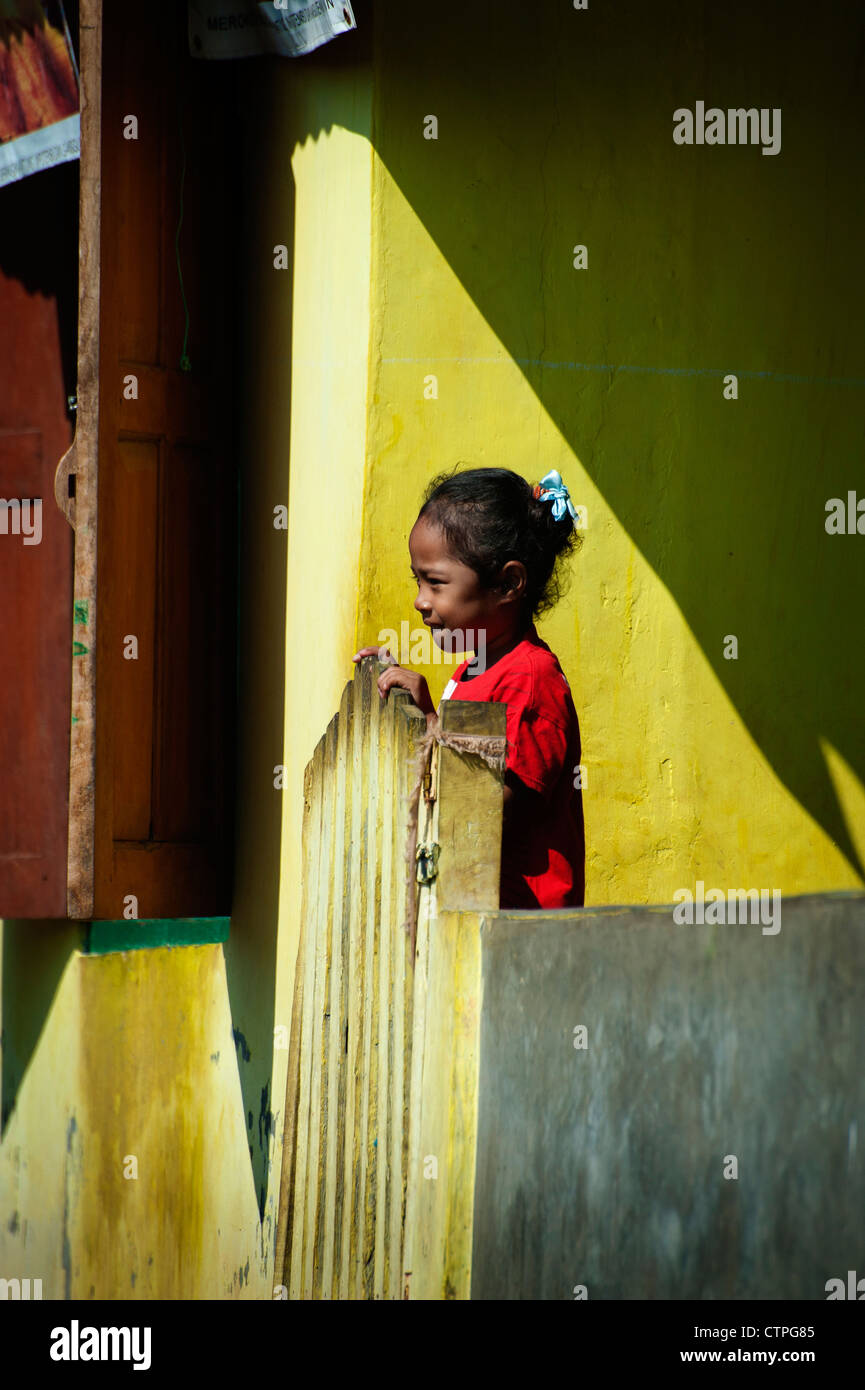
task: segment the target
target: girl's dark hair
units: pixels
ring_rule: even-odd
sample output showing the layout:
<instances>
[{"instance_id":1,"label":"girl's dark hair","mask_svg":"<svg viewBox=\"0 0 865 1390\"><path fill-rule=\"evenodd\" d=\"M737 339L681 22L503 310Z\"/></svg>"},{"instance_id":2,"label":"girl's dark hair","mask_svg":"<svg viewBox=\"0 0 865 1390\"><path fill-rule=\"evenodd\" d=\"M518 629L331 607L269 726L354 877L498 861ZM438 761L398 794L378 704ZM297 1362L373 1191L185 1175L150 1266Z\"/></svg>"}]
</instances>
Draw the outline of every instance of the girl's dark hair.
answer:
<instances>
[{"instance_id":1,"label":"girl's dark hair","mask_svg":"<svg viewBox=\"0 0 865 1390\"><path fill-rule=\"evenodd\" d=\"M579 548L582 542L567 508L561 520L554 520L551 500L535 499L532 485L512 470L497 468L476 468L459 471L459 464L456 470L436 476L428 485L418 517L440 527L455 558L477 572L482 587L494 587L504 563L513 559L525 564L528 579L523 616L535 617L552 608L562 595L563 585L559 562Z\"/></svg>"}]
</instances>

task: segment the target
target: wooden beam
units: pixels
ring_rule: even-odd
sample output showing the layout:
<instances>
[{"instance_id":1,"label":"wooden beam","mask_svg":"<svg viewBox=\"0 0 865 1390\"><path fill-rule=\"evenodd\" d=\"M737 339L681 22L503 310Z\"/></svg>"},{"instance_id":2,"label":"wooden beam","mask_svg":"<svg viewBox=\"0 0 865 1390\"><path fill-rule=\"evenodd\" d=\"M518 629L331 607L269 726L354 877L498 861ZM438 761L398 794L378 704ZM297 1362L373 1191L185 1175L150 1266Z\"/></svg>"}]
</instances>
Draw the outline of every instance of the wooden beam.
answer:
<instances>
[{"instance_id":1,"label":"wooden beam","mask_svg":"<svg viewBox=\"0 0 865 1390\"><path fill-rule=\"evenodd\" d=\"M479 759L440 745L438 752L437 791L438 812L436 834L440 849L435 911L498 911L499 899L503 792L503 776ZM506 706L501 702L482 703L456 700L444 701L440 717L443 732L504 738L506 734Z\"/></svg>"},{"instance_id":2,"label":"wooden beam","mask_svg":"<svg viewBox=\"0 0 865 1390\"><path fill-rule=\"evenodd\" d=\"M75 531L74 560L74 605L77 622L71 622L72 666L68 846L67 851L67 914L70 919L88 920L93 914L94 870L95 685L97 625L96 594L98 430L99 426L99 317L100 305L102 12L99 0L80 0L81 155L80 159L78 367L76 429L72 447L61 460L55 476L55 499ZM74 479L74 497L70 497L70 479Z\"/></svg>"}]
</instances>

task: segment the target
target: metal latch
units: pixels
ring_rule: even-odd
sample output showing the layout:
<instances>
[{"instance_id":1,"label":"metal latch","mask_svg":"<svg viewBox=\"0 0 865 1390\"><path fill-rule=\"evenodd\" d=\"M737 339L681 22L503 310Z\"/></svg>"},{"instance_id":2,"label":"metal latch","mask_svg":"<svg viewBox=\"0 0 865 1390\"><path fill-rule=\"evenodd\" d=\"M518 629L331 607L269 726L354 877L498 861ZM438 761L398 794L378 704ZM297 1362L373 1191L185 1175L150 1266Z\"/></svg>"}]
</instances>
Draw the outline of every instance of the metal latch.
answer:
<instances>
[{"instance_id":1,"label":"metal latch","mask_svg":"<svg viewBox=\"0 0 865 1390\"><path fill-rule=\"evenodd\" d=\"M422 788L425 803L429 804L435 801L437 796L437 781L438 759L432 750L422 780Z\"/></svg>"},{"instance_id":2,"label":"metal latch","mask_svg":"<svg viewBox=\"0 0 865 1390\"><path fill-rule=\"evenodd\" d=\"M417 882L422 886L428 886L434 881L437 875L437 864L441 846L434 842L427 842L418 846L416 851L417 873Z\"/></svg>"}]
</instances>

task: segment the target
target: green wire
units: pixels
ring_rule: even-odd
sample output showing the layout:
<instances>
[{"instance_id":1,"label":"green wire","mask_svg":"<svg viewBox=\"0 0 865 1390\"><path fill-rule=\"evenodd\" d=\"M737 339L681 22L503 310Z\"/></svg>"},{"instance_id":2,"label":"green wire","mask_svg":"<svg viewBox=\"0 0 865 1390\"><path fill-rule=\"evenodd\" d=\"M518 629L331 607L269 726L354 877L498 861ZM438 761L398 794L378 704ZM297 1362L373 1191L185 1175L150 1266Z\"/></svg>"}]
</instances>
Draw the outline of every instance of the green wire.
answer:
<instances>
[{"instance_id":1,"label":"green wire","mask_svg":"<svg viewBox=\"0 0 865 1390\"><path fill-rule=\"evenodd\" d=\"M178 117L182 154L182 163L180 193L180 208L175 241L177 267L186 320L183 344L180 360L180 368L184 371L191 371L192 365L187 353L187 349L190 320L180 260L179 241L184 212L184 189L186 165L186 156L180 100L180 94L178 89Z\"/></svg>"}]
</instances>

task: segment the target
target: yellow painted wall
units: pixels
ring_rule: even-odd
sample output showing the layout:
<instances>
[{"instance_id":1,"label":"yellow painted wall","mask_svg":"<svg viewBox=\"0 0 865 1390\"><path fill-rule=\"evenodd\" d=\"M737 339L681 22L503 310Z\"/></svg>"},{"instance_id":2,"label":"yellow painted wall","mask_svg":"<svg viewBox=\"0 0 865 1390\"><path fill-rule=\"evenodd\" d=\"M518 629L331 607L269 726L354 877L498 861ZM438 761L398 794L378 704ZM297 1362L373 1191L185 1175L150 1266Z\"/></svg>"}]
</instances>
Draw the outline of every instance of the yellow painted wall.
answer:
<instances>
[{"instance_id":1,"label":"yellow painted wall","mask_svg":"<svg viewBox=\"0 0 865 1390\"><path fill-rule=\"evenodd\" d=\"M864 539L825 534L825 501L861 484L865 374L857 232L863 219L849 178L858 161L854 15L817 38L833 56L815 67L810 46L767 7L741 27L718 13L628 3L577 10L541 4L527 18L470 5L446 35L438 12L384 15L377 31L373 280L375 316L358 640L368 642L414 615L406 541L429 475L456 464L511 466L533 481L556 467L589 516L568 599L539 625L571 681L580 718L586 771L587 904L670 902L676 888L695 884L777 888L789 894L861 887L865 857L865 749L861 719L864 650L853 634L865 595ZM783 109L781 153L764 157L759 147L676 147L671 113L696 101ZM739 373L738 401L723 398L724 375ZM448 674L440 667L425 670L436 697ZM726 635L738 636L738 661L723 658ZM573 268L575 245L587 246L587 269ZM438 399L423 398L429 373L438 377ZM428 115L438 119L438 139L423 138Z\"/></svg>"},{"instance_id":2,"label":"yellow painted wall","mask_svg":"<svg viewBox=\"0 0 865 1390\"><path fill-rule=\"evenodd\" d=\"M36 1042L0 1148L0 1271L5 1278L42 1279L42 1299L236 1298L269 1297L253 1179L249 1164L221 945L85 956L72 946L60 975ZM63 936L70 947L69 928L53 922L4 926L4 970L12 932L32 931ZM18 978L28 995L26 974L19 969Z\"/></svg>"},{"instance_id":3,"label":"yellow painted wall","mask_svg":"<svg viewBox=\"0 0 865 1390\"><path fill-rule=\"evenodd\" d=\"M233 1018L245 1041L238 1053L251 1152L268 1248L272 1248L277 1218L287 1050L274 1044L274 1029L289 1030L300 926L303 772L353 673L366 442L371 291L370 234L372 213L371 70L362 57L343 65L336 45L300 63L262 62L244 72L249 157L244 172L246 231L243 412L245 447L241 575L240 725L238 738L239 818L236 896L226 956ZM288 246L290 271L274 270L272 247ZM288 532L273 527L273 508L288 504ZM274 788L274 769L282 767L282 786Z\"/></svg>"}]
</instances>

